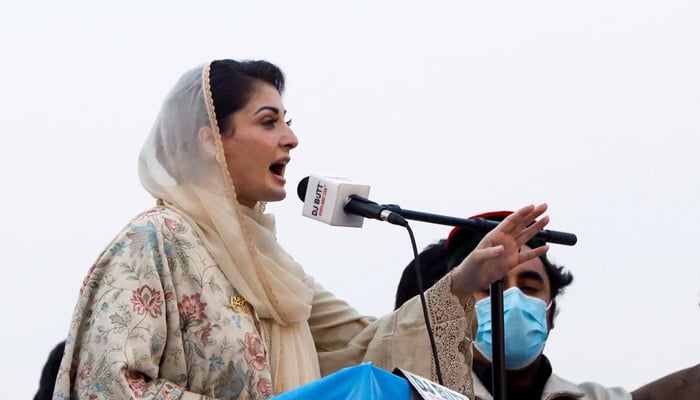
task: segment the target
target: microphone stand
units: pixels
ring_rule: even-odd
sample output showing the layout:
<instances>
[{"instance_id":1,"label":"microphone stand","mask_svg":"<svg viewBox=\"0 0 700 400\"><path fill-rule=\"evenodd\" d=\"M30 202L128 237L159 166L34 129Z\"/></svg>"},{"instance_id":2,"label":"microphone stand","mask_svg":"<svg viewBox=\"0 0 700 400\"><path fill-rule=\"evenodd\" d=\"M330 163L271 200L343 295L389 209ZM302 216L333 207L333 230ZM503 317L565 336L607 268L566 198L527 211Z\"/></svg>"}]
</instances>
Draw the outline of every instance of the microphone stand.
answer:
<instances>
[{"instance_id":1,"label":"microphone stand","mask_svg":"<svg viewBox=\"0 0 700 400\"><path fill-rule=\"evenodd\" d=\"M505 351L503 288L504 286L504 279L502 278L490 284L491 315L492 323L492 376L493 384L492 391L494 400L507 400L506 383Z\"/></svg>"},{"instance_id":2,"label":"microphone stand","mask_svg":"<svg viewBox=\"0 0 700 400\"><path fill-rule=\"evenodd\" d=\"M505 357L503 289L504 281L502 277L490 286L493 352L492 368L493 386L492 391L494 400L506 400L506 380ZM485 233L496 227L498 222L481 218L473 219L466 219L402 209L399 205L390 204L381 206L391 211L398 214L407 219L430 223L464 228ZM570 233L546 230L541 230L533 237L548 242L566 245L575 245L578 237Z\"/></svg>"},{"instance_id":3,"label":"microphone stand","mask_svg":"<svg viewBox=\"0 0 700 400\"><path fill-rule=\"evenodd\" d=\"M468 219L454 217L403 209L399 206L394 204L381 205L388 210L396 213L407 219L430 223L464 228L469 229L475 232L486 233L494 228L498 226L499 222L482 218ZM577 238L575 234L564 232L548 230L541 230L532 238L552 243L572 246L576 244Z\"/></svg>"}]
</instances>

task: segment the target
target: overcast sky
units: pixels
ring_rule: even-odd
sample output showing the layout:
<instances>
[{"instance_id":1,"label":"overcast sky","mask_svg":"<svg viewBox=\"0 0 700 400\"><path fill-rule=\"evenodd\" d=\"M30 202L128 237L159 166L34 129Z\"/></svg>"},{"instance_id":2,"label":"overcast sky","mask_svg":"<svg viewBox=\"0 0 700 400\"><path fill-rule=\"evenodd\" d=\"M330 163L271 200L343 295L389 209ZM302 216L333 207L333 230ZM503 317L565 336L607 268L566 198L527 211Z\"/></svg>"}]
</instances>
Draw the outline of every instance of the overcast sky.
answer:
<instances>
[{"instance_id":1,"label":"overcast sky","mask_svg":"<svg viewBox=\"0 0 700 400\"><path fill-rule=\"evenodd\" d=\"M320 282L365 314L380 315L392 310L395 289L402 270L413 256L406 230L376 221L366 221L362 229L330 227L303 217L295 183L311 173L349 177L372 185L370 198L411 209L461 217L548 201L552 229L577 233L580 242L574 247L552 246L551 259L568 267L576 278L559 303L561 311L545 350L557 374L574 382L591 381L632 389L672 371L700 363L700 229L700 50L700 3L691 0L641 1L360 1L343 2L125 1L46 2L0 0L0 122L4 144L0 149L3 272L6 280L0 350L2 356L0 398L31 398L48 351L65 336L82 280L92 262L130 218L154 204L136 177L136 157L167 91L185 70L215 58L265 58L281 66L289 81L284 99L300 143L287 170L289 198L267 208L277 215L279 241ZM412 222L420 248L448 234L450 228Z\"/></svg>"}]
</instances>

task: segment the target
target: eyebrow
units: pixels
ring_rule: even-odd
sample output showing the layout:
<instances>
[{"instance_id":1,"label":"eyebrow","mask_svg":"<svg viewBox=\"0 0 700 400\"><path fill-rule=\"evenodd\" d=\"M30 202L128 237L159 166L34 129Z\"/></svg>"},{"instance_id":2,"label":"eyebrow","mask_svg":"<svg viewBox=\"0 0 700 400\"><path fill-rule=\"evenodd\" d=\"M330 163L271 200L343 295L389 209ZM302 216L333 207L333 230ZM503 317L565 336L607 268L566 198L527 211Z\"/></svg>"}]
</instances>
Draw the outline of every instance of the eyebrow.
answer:
<instances>
[{"instance_id":1,"label":"eyebrow","mask_svg":"<svg viewBox=\"0 0 700 400\"><path fill-rule=\"evenodd\" d=\"M518 274L518 279L532 279L544 283L544 279L543 278L538 272L534 271L524 271Z\"/></svg>"},{"instance_id":2,"label":"eyebrow","mask_svg":"<svg viewBox=\"0 0 700 400\"><path fill-rule=\"evenodd\" d=\"M278 108L271 106L262 106L253 114L256 115L263 111L268 110L272 111L276 114L279 114L280 112ZM284 111L284 115L286 115L287 111L285 109Z\"/></svg>"}]
</instances>

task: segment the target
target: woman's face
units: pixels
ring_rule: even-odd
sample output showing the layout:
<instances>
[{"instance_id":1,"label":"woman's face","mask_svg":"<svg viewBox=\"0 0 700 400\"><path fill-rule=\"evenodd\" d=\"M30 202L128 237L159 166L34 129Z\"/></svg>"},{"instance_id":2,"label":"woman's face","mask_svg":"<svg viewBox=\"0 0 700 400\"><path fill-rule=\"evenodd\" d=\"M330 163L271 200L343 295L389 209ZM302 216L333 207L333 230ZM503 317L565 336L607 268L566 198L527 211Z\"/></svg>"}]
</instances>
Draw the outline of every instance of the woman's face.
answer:
<instances>
[{"instance_id":1,"label":"woman's face","mask_svg":"<svg viewBox=\"0 0 700 400\"><path fill-rule=\"evenodd\" d=\"M233 134L226 133L222 136L222 140L227 166L235 188L238 202L243 205L251 208L259 201L279 201L285 198L286 194L284 186L286 182L284 175L286 166L290 160L290 151L298 145L298 140L285 119L285 111L279 92L271 85L261 81L256 88L246 106L233 114Z\"/></svg>"}]
</instances>

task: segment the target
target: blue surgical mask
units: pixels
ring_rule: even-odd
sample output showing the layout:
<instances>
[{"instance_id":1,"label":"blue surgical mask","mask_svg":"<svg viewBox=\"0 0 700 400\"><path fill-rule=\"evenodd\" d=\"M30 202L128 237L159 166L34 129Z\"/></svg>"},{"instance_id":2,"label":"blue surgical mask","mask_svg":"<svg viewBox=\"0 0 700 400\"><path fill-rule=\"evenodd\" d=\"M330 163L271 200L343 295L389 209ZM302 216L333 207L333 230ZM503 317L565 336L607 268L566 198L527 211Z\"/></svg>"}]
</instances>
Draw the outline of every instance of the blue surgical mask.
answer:
<instances>
[{"instance_id":1,"label":"blue surgical mask","mask_svg":"<svg viewBox=\"0 0 700 400\"><path fill-rule=\"evenodd\" d=\"M505 367L509 370L517 370L525 367L534 361L543 350L548 332L546 316L547 305L540 299L524 295L516 286L503 291L504 315L505 352ZM492 336L491 303L490 297L478 301L475 305L478 323L478 329L474 345L480 353L492 362Z\"/></svg>"}]
</instances>

